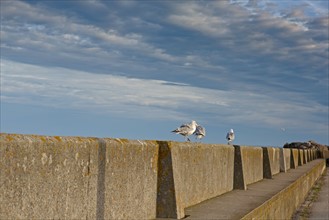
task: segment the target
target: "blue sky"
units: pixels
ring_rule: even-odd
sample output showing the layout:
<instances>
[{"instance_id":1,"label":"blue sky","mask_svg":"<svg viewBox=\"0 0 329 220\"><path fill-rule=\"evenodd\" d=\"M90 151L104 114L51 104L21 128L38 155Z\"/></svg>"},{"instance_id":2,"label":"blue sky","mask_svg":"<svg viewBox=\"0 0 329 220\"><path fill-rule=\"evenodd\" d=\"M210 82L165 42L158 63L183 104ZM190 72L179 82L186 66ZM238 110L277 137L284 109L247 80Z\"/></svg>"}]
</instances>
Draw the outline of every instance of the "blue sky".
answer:
<instances>
[{"instance_id":1,"label":"blue sky","mask_svg":"<svg viewBox=\"0 0 329 220\"><path fill-rule=\"evenodd\" d=\"M96 0L40 1L25 1L1 0L1 132L30 134L102 137L184 141L183 137L169 132L182 124L195 120L206 128L207 135L202 141L206 143L226 143L225 134L232 127L236 134L235 145L283 146L285 142L314 140L323 144L328 144L328 1L311 1L293 0L282 1L258 0L214 1L207 0L195 1L100 1Z\"/></svg>"}]
</instances>

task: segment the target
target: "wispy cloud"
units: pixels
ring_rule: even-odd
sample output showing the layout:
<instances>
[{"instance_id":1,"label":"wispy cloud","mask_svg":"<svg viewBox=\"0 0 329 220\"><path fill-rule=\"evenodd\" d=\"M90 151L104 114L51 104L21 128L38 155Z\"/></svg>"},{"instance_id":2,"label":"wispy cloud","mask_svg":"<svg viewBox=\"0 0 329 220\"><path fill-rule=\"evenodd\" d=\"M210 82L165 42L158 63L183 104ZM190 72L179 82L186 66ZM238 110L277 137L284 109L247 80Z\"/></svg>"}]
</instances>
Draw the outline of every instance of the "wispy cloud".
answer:
<instances>
[{"instance_id":1,"label":"wispy cloud","mask_svg":"<svg viewBox=\"0 0 329 220\"><path fill-rule=\"evenodd\" d=\"M292 126L297 127L304 123L303 117L308 118L326 114L327 108L311 101L305 102L302 97L297 94L280 93L269 95L260 94L251 92L247 93L238 90L226 91L194 87L189 85L183 85L160 80L145 80L120 76L97 74L60 68L49 68L3 60L1 64L2 73L1 100L8 102L34 104L57 107L90 109L94 111L120 114L128 116L157 118L178 119L186 119L192 116L194 109L200 113L200 118L205 121L210 120L226 121L232 123L245 122L253 124L265 124L275 127L279 126L283 127ZM296 120L295 111L299 112L298 120Z\"/></svg>"}]
</instances>

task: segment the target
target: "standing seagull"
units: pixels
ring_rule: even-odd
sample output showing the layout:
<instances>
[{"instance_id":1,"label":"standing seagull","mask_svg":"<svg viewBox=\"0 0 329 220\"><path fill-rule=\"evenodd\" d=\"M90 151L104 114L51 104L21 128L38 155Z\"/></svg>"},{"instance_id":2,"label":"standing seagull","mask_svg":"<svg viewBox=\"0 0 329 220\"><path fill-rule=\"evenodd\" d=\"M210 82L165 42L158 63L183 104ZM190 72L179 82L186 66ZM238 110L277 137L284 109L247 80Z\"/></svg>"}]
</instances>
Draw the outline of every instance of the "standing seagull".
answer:
<instances>
[{"instance_id":1,"label":"standing seagull","mask_svg":"<svg viewBox=\"0 0 329 220\"><path fill-rule=\"evenodd\" d=\"M196 135L196 138L201 140L204 136L205 138L206 132L205 128L199 125L197 125L195 132L192 134Z\"/></svg>"},{"instance_id":2,"label":"standing seagull","mask_svg":"<svg viewBox=\"0 0 329 220\"><path fill-rule=\"evenodd\" d=\"M187 124L183 124L178 128L172 131L173 132L177 134L179 134L183 135L186 139L186 141L190 141L191 140L187 137L193 134L195 132L197 125L196 121L192 121L191 123Z\"/></svg>"},{"instance_id":3,"label":"standing seagull","mask_svg":"<svg viewBox=\"0 0 329 220\"><path fill-rule=\"evenodd\" d=\"M231 130L227 133L226 138L228 140L228 144L232 144L230 143L235 139L235 135L233 129L229 129Z\"/></svg>"}]
</instances>

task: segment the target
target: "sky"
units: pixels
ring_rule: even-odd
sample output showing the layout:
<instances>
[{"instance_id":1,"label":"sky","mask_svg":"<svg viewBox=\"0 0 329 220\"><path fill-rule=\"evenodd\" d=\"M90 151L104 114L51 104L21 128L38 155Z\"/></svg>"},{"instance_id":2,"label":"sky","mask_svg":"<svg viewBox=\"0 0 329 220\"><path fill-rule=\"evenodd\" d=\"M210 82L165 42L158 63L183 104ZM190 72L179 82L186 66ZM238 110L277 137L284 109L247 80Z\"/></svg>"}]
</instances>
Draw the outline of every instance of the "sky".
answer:
<instances>
[{"instance_id":1,"label":"sky","mask_svg":"<svg viewBox=\"0 0 329 220\"><path fill-rule=\"evenodd\" d=\"M144 140L161 140L184 141L184 137L170 132L183 124L194 120L207 129L203 143L226 144L225 134L233 127L236 138L233 143L242 145L282 147L285 143L313 140L319 143L329 145L328 106L329 61L328 52L328 0L202 0L198 1L146 0L114 0L110 1L90 0L27 1L1 0L1 133L122 138Z\"/></svg>"}]
</instances>

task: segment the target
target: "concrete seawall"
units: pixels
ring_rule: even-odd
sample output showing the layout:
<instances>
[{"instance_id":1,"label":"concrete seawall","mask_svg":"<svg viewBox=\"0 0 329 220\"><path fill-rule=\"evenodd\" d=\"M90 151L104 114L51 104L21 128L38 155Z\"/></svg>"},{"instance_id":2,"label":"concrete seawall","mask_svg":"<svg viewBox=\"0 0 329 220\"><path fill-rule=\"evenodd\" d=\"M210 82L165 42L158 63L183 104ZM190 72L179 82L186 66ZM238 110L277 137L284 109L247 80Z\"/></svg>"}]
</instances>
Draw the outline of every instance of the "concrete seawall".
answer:
<instances>
[{"instance_id":1,"label":"concrete seawall","mask_svg":"<svg viewBox=\"0 0 329 220\"><path fill-rule=\"evenodd\" d=\"M315 182L322 174L325 170L325 161L320 161L322 162L317 163L314 167L295 181L261 205L250 212L241 219L290 219L296 210L300 205L304 201L307 194Z\"/></svg>"},{"instance_id":2,"label":"concrete seawall","mask_svg":"<svg viewBox=\"0 0 329 220\"><path fill-rule=\"evenodd\" d=\"M298 166L303 166L301 165L305 164L304 151L305 150L299 149L298 150Z\"/></svg>"},{"instance_id":3,"label":"concrete seawall","mask_svg":"<svg viewBox=\"0 0 329 220\"><path fill-rule=\"evenodd\" d=\"M129 140L124 139L67 137L8 134L0 134L0 192L1 198L0 219L131 219L184 218L186 208L236 189L247 189L247 185L260 181L264 178L270 178L277 174L307 163L311 159L303 159L304 155L296 149L289 150L276 148L211 144ZM314 155L314 160L317 154L312 151L306 155Z\"/></svg>"},{"instance_id":4,"label":"concrete seawall","mask_svg":"<svg viewBox=\"0 0 329 220\"><path fill-rule=\"evenodd\" d=\"M234 190L186 209L186 219L190 220L211 219L271 219L275 220L280 219L291 219L292 215L304 199L306 193L325 169L325 163L323 159L317 159L301 167L277 174L271 179L264 179L255 183L248 185L248 190Z\"/></svg>"},{"instance_id":5,"label":"concrete seawall","mask_svg":"<svg viewBox=\"0 0 329 220\"><path fill-rule=\"evenodd\" d=\"M291 151L291 168L296 169L299 165L300 167L299 158L299 150L297 149L290 149Z\"/></svg>"},{"instance_id":6,"label":"concrete seawall","mask_svg":"<svg viewBox=\"0 0 329 220\"><path fill-rule=\"evenodd\" d=\"M242 160L244 172L244 177L246 185L259 181L263 179L263 152L262 148L258 147L256 147L242 146L241 148Z\"/></svg>"},{"instance_id":7,"label":"concrete seawall","mask_svg":"<svg viewBox=\"0 0 329 220\"><path fill-rule=\"evenodd\" d=\"M234 174L234 189L242 189L247 190L247 185L261 180L263 177L263 149L259 147L251 147L235 145Z\"/></svg>"},{"instance_id":8,"label":"concrete seawall","mask_svg":"<svg viewBox=\"0 0 329 220\"><path fill-rule=\"evenodd\" d=\"M222 145L215 145L191 143L180 143L174 142L170 143L164 142L160 145L160 148L165 148L160 150L160 160L168 161L169 156L173 167L165 170L161 169L159 173L160 177L165 177L160 183L165 186L165 190L160 189L159 193L160 201L158 208L158 217L182 218L185 216L184 209L189 206L194 205L203 201L233 190L234 153L234 149L232 146ZM166 207L166 201L176 201L170 207ZM171 165L167 163L166 166Z\"/></svg>"},{"instance_id":9,"label":"concrete seawall","mask_svg":"<svg viewBox=\"0 0 329 220\"><path fill-rule=\"evenodd\" d=\"M280 150L279 148L267 147L263 147L263 178L269 178L269 179L273 178L273 175L278 174L280 171Z\"/></svg>"},{"instance_id":10,"label":"concrete seawall","mask_svg":"<svg viewBox=\"0 0 329 220\"><path fill-rule=\"evenodd\" d=\"M97 181L98 163L97 150L99 142L96 138L88 138L84 139L78 138L52 137L19 135L1 135L1 145L0 152L1 156L0 163L1 174L0 181L1 206L0 219L18 219L69 218L73 219L86 218L96 218L96 212L95 212L97 197Z\"/></svg>"},{"instance_id":11,"label":"concrete seawall","mask_svg":"<svg viewBox=\"0 0 329 220\"><path fill-rule=\"evenodd\" d=\"M280 148L280 172L287 172L291 167L291 150L289 149Z\"/></svg>"},{"instance_id":12,"label":"concrete seawall","mask_svg":"<svg viewBox=\"0 0 329 220\"><path fill-rule=\"evenodd\" d=\"M156 218L156 212L157 178L158 166L158 144L154 141L136 141L120 139L104 139L103 146L99 154L101 158L105 153L105 161L99 168L100 172L98 178L99 182L98 186L102 188L98 190L98 194L102 199L96 209L100 219L134 219ZM102 215L99 214L101 211Z\"/></svg>"},{"instance_id":13,"label":"concrete seawall","mask_svg":"<svg viewBox=\"0 0 329 220\"><path fill-rule=\"evenodd\" d=\"M1 175L0 194L2 195L0 219L107 219L149 219L156 218L157 167L158 159L158 149L156 143L151 141L144 142L113 139L82 138L76 137L54 137L27 135L13 135L1 134L1 145L0 152L2 156L0 161Z\"/></svg>"}]
</instances>

